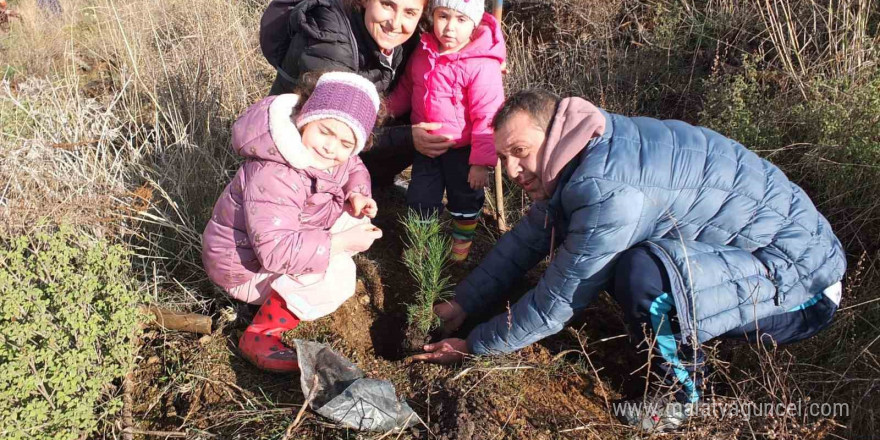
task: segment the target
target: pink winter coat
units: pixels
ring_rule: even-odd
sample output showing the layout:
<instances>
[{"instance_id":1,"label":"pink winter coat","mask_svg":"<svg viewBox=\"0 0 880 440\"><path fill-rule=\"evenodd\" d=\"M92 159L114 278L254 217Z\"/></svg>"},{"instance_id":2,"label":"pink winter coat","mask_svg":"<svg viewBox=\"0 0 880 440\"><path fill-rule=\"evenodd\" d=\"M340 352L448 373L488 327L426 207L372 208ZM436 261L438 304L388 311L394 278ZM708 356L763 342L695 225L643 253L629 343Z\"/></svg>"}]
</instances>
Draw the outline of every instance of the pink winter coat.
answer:
<instances>
[{"instance_id":1,"label":"pink winter coat","mask_svg":"<svg viewBox=\"0 0 880 440\"><path fill-rule=\"evenodd\" d=\"M310 167L310 157L290 116L298 99L297 95L287 94L266 98L250 107L232 126L232 145L236 153L247 159L219 197L202 238L202 260L209 278L222 287L228 289L249 281L261 268L274 273L293 275L325 272L330 258L330 228L343 212L344 204L350 194L355 191L371 198L369 174L359 157L354 156L330 173Z\"/></svg>"},{"instance_id":2,"label":"pink winter coat","mask_svg":"<svg viewBox=\"0 0 880 440\"><path fill-rule=\"evenodd\" d=\"M432 32L423 32L420 44L411 57L404 76L389 98L388 109L392 115L401 115L411 110L411 122L415 124L423 122L436 122L442 124L442 128L432 133L452 136L456 148L472 145L469 164L474 165L494 166L497 158L494 147L491 120L504 101L501 66L506 57L505 44L499 23L491 14L484 14L482 21L475 30L471 42L459 52L443 55L438 52L439 42Z\"/></svg>"}]
</instances>

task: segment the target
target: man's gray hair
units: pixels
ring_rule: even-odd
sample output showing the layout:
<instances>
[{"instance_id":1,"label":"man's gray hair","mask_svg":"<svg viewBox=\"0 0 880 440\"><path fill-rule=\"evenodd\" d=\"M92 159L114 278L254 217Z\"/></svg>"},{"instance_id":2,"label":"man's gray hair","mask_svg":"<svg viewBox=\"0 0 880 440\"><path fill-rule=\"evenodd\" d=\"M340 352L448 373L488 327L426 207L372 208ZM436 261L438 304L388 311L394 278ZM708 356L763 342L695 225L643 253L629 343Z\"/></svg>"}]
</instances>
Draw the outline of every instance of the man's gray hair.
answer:
<instances>
[{"instance_id":1,"label":"man's gray hair","mask_svg":"<svg viewBox=\"0 0 880 440\"><path fill-rule=\"evenodd\" d=\"M541 89L526 89L518 92L509 97L498 111L494 117L492 123L493 130L497 131L501 127L511 118L516 114L520 112L524 112L529 115L536 125L545 131L549 130L551 122L555 114L558 105L561 99L556 95L551 92Z\"/></svg>"}]
</instances>

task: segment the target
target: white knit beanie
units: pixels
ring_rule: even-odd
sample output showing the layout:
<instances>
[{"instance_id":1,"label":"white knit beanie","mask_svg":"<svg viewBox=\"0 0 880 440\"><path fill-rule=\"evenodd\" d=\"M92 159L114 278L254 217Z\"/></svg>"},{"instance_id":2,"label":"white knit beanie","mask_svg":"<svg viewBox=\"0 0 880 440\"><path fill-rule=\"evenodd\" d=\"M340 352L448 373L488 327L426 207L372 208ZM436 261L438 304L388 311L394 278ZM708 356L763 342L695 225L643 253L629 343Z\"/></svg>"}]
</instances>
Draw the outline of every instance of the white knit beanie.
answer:
<instances>
[{"instance_id":1,"label":"white knit beanie","mask_svg":"<svg viewBox=\"0 0 880 440\"><path fill-rule=\"evenodd\" d=\"M432 5L431 10L433 15L433 10L438 7L443 7L455 10L469 17L478 27L481 22L485 9L484 0L432 0Z\"/></svg>"}]
</instances>

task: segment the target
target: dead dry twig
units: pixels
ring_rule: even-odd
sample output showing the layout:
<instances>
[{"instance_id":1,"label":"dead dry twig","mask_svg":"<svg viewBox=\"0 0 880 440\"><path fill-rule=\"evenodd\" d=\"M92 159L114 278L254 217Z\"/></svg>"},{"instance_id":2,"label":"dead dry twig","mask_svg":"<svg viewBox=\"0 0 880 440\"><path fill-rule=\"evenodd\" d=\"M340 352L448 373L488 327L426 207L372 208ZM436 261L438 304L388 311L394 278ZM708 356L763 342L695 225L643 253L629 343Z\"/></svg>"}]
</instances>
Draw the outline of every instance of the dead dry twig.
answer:
<instances>
[{"instance_id":1,"label":"dead dry twig","mask_svg":"<svg viewBox=\"0 0 880 440\"><path fill-rule=\"evenodd\" d=\"M289 440L291 436L299 426L306 411L306 410L315 397L316 391L318 387L318 376L315 374L312 387L307 398L298 412L296 417L294 421L289 425L282 440Z\"/></svg>"}]
</instances>

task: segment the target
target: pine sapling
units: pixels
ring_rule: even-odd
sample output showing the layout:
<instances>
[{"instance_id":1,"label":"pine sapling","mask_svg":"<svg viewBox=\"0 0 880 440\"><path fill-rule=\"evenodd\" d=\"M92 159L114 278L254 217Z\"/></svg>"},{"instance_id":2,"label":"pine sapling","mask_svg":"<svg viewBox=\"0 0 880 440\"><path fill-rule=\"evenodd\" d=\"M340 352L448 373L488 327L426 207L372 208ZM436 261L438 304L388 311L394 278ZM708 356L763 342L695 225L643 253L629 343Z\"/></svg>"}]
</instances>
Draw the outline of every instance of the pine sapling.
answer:
<instances>
[{"instance_id":1,"label":"pine sapling","mask_svg":"<svg viewBox=\"0 0 880 440\"><path fill-rule=\"evenodd\" d=\"M409 325L425 336L440 324L435 316L432 310L434 303L451 298L449 277L443 273L449 261L451 249L451 240L444 230L444 226L435 215L425 219L411 209L402 221L406 229L406 247L403 253L403 260L416 283L413 300L407 307Z\"/></svg>"}]
</instances>

